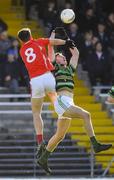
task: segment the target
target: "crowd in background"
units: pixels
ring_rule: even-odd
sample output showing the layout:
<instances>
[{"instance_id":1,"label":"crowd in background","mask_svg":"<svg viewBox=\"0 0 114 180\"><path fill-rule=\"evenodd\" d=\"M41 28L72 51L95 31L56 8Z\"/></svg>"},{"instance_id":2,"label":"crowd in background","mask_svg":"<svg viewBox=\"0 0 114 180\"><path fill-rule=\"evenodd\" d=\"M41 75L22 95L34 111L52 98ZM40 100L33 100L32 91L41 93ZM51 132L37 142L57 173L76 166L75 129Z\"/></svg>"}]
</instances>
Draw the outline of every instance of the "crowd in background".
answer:
<instances>
[{"instance_id":1,"label":"crowd in background","mask_svg":"<svg viewBox=\"0 0 114 180\"><path fill-rule=\"evenodd\" d=\"M27 72L22 60L19 54L20 45L18 39L16 39L16 37L9 36L8 33L8 27L6 23L1 19L0 20L0 87L8 87L10 92L13 93L19 93L19 86L24 86L29 87L29 80Z\"/></svg>"},{"instance_id":2,"label":"crowd in background","mask_svg":"<svg viewBox=\"0 0 114 180\"><path fill-rule=\"evenodd\" d=\"M69 36L76 44L80 52L80 58L79 63L81 63L84 70L88 71L89 76L90 80L92 86L99 84L104 85L110 85L114 83L114 6L112 0L107 1L105 0L98 1L100 0L77 0L73 1L69 0L66 0L66 3L62 6L57 6L57 1L51 0L47 1L34 0L34 4L29 4L32 2L27 0L28 6L26 14L27 19L34 19L41 22L43 25L47 36L51 35L50 34L51 30L58 26L62 26L66 29ZM66 8L72 8L76 15L76 19L72 24L68 25L63 24L60 19L60 15L61 11ZM29 13L27 12L29 8Z\"/></svg>"},{"instance_id":3,"label":"crowd in background","mask_svg":"<svg viewBox=\"0 0 114 180\"><path fill-rule=\"evenodd\" d=\"M64 27L67 32L69 37L74 41L80 52L80 56L79 63L82 64L83 70L88 71L89 78L92 86L100 84L103 85L110 85L114 84L114 11L113 0L105 1L107 0L77 0L73 1L67 0L63 6L58 6L57 1L53 0L46 1L44 0L25 0L26 13L26 19L29 20L33 19L39 22L45 30L46 36L50 37L50 32L56 27ZM18 85L28 85L29 80L28 75L25 68L19 55L19 48L20 48L18 40L13 37L9 37L7 33L8 27L6 23L0 18L0 86L7 86L11 88L15 86L15 91L18 92ZM60 12L66 8L72 8L76 14L76 18L74 22L68 25L63 24L60 19ZM69 58L70 55L67 52L66 56Z\"/></svg>"}]
</instances>

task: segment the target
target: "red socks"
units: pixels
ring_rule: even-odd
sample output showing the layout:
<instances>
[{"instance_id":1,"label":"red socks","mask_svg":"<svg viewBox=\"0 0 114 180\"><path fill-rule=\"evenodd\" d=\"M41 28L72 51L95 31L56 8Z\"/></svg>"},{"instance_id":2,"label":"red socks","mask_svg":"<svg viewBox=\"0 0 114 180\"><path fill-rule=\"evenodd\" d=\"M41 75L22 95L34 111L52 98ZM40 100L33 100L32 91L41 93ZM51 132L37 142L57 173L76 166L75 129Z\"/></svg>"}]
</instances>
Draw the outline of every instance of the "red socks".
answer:
<instances>
[{"instance_id":1,"label":"red socks","mask_svg":"<svg viewBox=\"0 0 114 180\"><path fill-rule=\"evenodd\" d=\"M36 139L38 144L41 144L43 141L43 135L42 134L38 134L37 136L36 134Z\"/></svg>"}]
</instances>

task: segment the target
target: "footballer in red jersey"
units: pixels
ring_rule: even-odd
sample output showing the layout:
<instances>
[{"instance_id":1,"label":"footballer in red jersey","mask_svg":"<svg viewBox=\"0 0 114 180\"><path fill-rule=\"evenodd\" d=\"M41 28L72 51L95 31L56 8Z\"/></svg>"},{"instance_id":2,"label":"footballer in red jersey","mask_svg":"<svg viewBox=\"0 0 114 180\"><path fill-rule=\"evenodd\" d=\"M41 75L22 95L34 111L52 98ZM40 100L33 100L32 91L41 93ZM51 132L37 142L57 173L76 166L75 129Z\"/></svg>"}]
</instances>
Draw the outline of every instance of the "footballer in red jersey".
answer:
<instances>
[{"instance_id":1,"label":"footballer in red jersey","mask_svg":"<svg viewBox=\"0 0 114 180\"><path fill-rule=\"evenodd\" d=\"M63 45L68 43L69 45L69 41L67 41L59 39L51 39L45 38L33 39L31 34L31 30L28 28L22 28L18 33L18 37L22 44L20 51L20 54L27 69L30 78L31 92L31 103L33 115L34 125L36 133L36 138L38 143L38 147L39 149L43 141L43 122L41 116L41 112L44 98L45 94L48 94L52 96L54 102L54 98L56 98L55 83L55 79L52 73L51 72L54 68L46 53L46 46L50 44L51 45ZM49 173L49 169L47 165L44 169ZM40 150L38 155L36 156L39 156L41 152L41 150Z\"/></svg>"},{"instance_id":2,"label":"footballer in red jersey","mask_svg":"<svg viewBox=\"0 0 114 180\"><path fill-rule=\"evenodd\" d=\"M36 39L31 38L28 42L24 43L23 44L20 50L20 53L23 60L28 71L30 78L34 78L35 77L43 74L54 69L54 68L47 55L46 49L45 46L47 46L49 43L49 39L47 38L41 38L34 40Z\"/></svg>"},{"instance_id":3,"label":"footballer in red jersey","mask_svg":"<svg viewBox=\"0 0 114 180\"><path fill-rule=\"evenodd\" d=\"M50 60L47 55L46 50L46 46L49 45L64 45L64 43L67 47L71 46L73 42L71 40L51 39L45 38L33 39L31 34L31 30L28 28L22 28L18 33L18 37L22 44L20 51L21 56L26 67L29 75L30 76L31 94L31 104L33 116L35 130L36 132L36 138L38 143L38 147L37 160L39 155L40 156L44 148L42 148L43 140L43 122L41 116L41 112L44 98L45 94L49 94L47 95L51 97L51 102L52 100L53 104L57 97L55 89L55 79L52 73L51 72L54 68ZM50 173L50 169L49 169L47 164L46 163L44 168L46 172Z\"/></svg>"}]
</instances>

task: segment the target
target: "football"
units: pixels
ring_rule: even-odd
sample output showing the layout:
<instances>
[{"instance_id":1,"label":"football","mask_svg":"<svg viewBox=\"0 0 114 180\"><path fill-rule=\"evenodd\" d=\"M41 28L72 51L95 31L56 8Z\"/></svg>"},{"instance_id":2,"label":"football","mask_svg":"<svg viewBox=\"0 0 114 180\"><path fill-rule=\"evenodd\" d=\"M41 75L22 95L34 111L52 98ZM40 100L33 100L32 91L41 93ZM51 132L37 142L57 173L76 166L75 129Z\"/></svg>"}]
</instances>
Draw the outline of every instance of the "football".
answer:
<instances>
[{"instance_id":1,"label":"football","mask_svg":"<svg viewBox=\"0 0 114 180\"><path fill-rule=\"evenodd\" d=\"M68 24L73 22L75 18L75 14L73 10L71 9L66 9L62 10L62 11L60 15L60 19L61 17L62 22Z\"/></svg>"}]
</instances>

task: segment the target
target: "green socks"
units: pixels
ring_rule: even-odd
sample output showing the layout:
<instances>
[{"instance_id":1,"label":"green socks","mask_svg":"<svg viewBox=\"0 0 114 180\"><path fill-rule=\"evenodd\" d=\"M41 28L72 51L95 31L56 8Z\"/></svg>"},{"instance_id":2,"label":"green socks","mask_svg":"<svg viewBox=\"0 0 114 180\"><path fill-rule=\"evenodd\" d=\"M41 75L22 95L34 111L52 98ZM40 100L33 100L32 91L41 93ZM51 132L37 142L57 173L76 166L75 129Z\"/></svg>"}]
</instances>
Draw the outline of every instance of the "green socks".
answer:
<instances>
[{"instance_id":1,"label":"green socks","mask_svg":"<svg viewBox=\"0 0 114 180\"><path fill-rule=\"evenodd\" d=\"M90 140L94 148L98 146L99 143L98 142L95 137L96 136L92 136L91 138L90 136Z\"/></svg>"},{"instance_id":2,"label":"green socks","mask_svg":"<svg viewBox=\"0 0 114 180\"><path fill-rule=\"evenodd\" d=\"M43 155L45 158L48 158L51 152L50 152L46 149Z\"/></svg>"},{"instance_id":3,"label":"green socks","mask_svg":"<svg viewBox=\"0 0 114 180\"><path fill-rule=\"evenodd\" d=\"M46 162L49 157L51 152L50 152L46 149L40 158L42 162Z\"/></svg>"}]
</instances>

